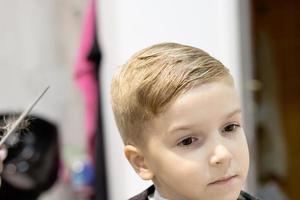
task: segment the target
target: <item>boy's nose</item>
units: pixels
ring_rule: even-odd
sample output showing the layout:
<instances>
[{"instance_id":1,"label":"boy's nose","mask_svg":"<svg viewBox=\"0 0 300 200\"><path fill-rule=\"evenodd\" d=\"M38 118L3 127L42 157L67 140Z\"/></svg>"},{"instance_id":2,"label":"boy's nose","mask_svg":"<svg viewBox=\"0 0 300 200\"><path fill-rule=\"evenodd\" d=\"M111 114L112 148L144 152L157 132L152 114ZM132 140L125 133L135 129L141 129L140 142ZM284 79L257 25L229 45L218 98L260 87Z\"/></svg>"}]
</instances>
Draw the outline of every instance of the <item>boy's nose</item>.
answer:
<instances>
[{"instance_id":1,"label":"boy's nose","mask_svg":"<svg viewBox=\"0 0 300 200\"><path fill-rule=\"evenodd\" d=\"M213 166L217 166L222 165L229 164L232 158L232 155L228 149L223 145L219 144L214 149L213 155L211 156L210 160L210 164Z\"/></svg>"}]
</instances>

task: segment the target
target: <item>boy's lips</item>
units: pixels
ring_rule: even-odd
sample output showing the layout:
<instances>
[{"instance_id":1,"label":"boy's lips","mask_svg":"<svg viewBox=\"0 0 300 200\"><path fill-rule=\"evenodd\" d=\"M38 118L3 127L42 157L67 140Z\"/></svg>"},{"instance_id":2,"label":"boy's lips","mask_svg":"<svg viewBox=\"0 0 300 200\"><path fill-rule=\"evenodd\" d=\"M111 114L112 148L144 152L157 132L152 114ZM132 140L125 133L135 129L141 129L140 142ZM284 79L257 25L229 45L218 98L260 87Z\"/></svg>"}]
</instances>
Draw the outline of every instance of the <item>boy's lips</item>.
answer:
<instances>
[{"instance_id":1,"label":"boy's lips","mask_svg":"<svg viewBox=\"0 0 300 200\"><path fill-rule=\"evenodd\" d=\"M233 175L229 176L225 176L217 179L208 184L209 185L220 185L225 184L230 182L238 176L236 175Z\"/></svg>"}]
</instances>

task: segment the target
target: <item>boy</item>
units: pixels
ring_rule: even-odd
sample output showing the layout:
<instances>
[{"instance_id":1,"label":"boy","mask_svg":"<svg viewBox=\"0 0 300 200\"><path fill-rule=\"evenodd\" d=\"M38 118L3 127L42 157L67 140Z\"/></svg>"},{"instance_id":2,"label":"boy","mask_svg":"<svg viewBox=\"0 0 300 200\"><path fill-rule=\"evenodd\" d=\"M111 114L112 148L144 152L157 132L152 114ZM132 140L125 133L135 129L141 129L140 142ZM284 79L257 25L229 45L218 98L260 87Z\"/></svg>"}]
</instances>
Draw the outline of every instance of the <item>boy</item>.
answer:
<instances>
[{"instance_id":1,"label":"boy","mask_svg":"<svg viewBox=\"0 0 300 200\"><path fill-rule=\"evenodd\" d=\"M175 43L162 43L144 49L136 53L113 78L111 92L113 109L116 122L125 145L124 152L126 157L138 175L145 180L151 180L155 185L130 200L157 200L161 199L174 200L218 200L255 199L241 190L247 175L249 163L249 156L247 144L243 128L239 98L235 89L232 77L227 69L218 61L200 49Z\"/></svg>"}]
</instances>

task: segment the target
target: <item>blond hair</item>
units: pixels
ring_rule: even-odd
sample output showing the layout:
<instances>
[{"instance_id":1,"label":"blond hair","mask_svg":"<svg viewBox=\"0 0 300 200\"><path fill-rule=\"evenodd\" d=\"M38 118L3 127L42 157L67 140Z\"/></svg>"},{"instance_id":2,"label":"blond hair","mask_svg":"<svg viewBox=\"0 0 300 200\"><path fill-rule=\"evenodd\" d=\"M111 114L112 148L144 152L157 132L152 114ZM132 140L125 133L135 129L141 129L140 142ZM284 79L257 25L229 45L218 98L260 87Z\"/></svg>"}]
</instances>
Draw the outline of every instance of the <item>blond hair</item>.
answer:
<instances>
[{"instance_id":1,"label":"blond hair","mask_svg":"<svg viewBox=\"0 0 300 200\"><path fill-rule=\"evenodd\" d=\"M167 107L173 101L181 94L195 86L230 75L228 69L220 62L202 50L194 47L173 43L162 43L151 46L140 51L133 55L129 60L114 76L112 81L111 90L112 106L116 122L122 138L125 144L143 145L145 137L145 129L148 122L160 113L162 113Z\"/></svg>"}]
</instances>

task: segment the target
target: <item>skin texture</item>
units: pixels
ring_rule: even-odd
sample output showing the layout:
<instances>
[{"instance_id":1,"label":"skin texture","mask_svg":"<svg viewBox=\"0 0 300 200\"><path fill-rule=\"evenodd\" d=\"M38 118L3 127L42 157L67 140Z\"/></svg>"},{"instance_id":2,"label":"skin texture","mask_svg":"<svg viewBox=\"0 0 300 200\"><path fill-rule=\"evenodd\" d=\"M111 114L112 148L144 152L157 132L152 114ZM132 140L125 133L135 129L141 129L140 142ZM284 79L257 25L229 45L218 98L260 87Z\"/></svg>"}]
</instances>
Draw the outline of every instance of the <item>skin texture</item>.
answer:
<instances>
[{"instance_id":1,"label":"skin texture","mask_svg":"<svg viewBox=\"0 0 300 200\"><path fill-rule=\"evenodd\" d=\"M249 155L247 143L242 124L241 109L239 99L232 80L228 77L217 81L203 84L188 91L175 100L166 111L154 119L148 129L147 146L140 148L129 145L125 146L125 154L132 165L141 178L147 180L151 179L154 183L161 196L169 200L199 200L203 199L218 200L236 200L238 197L247 176L249 164ZM225 177L233 177L227 181L215 182Z\"/></svg>"},{"instance_id":2,"label":"skin texture","mask_svg":"<svg viewBox=\"0 0 300 200\"><path fill-rule=\"evenodd\" d=\"M3 147L1 147L0 150L0 176L3 170L3 162L7 155L7 149ZM1 175L0 177L0 186L1 184Z\"/></svg>"}]
</instances>

